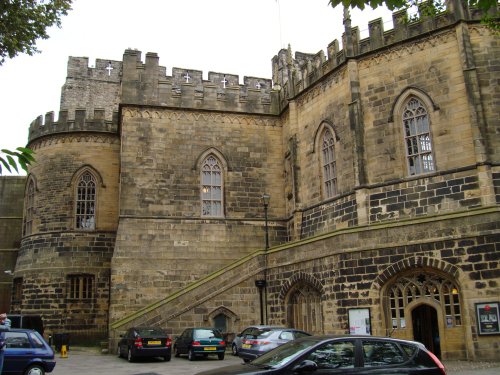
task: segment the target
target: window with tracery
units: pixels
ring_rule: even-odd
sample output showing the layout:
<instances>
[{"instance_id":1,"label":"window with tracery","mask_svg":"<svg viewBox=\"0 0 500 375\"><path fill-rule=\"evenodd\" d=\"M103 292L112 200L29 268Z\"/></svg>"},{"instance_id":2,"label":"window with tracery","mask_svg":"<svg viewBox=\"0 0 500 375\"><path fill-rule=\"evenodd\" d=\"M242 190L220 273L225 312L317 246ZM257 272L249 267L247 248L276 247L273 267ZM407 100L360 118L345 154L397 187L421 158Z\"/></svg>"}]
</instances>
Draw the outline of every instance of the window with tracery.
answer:
<instances>
[{"instance_id":1,"label":"window with tracery","mask_svg":"<svg viewBox=\"0 0 500 375\"><path fill-rule=\"evenodd\" d=\"M406 105L403 112L403 120L405 139L407 163L410 175L416 175L433 172L435 169L430 130L429 117L426 109L422 103L416 98L411 98Z\"/></svg>"},{"instance_id":2,"label":"window with tracery","mask_svg":"<svg viewBox=\"0 0 500 375\"><path fill-rule=\"evenodd\" d=\"M90 275L68 275L68 298L74 300L87 300L93 298L94 276Z\"/></svg>"},{"instance_id":3,"label":"window with tracery","mask_svg":"<svg viewBox=\"0 0 500 375\"><path fill-rule=\"evenodd\" d=\"M335 152L334 137L332 133L329 129L326 129L323 134L322 141L322 162L324 194L325 198L330 198L336 195L337 191L337 182L336 159Z\"/></svg>"},{"instance_id":4,"label":"window with tracery","mask_svg":"<svg viewBox=\"0 0 500 375\"><path fill-rule=\"evenodd\" d=\"M94 176L89 172L84 172L78 181L76 195L76 229L94 230L96 223L96 181Z\"/></svg>"},{"instance_id":5,"label":"window with tracery","mask_svg":"<svg viewBox=\"0 0 500 375\"><path fill-rule=\"evenodd\" d=\"M35 190L34 181L30 178L27 188L26 192L25 211L23 232L24 236L32 234L33 215L34 209L34 204Z\"/></svg>"},{"instance_id":6,"label":"window with tracery","mask_svg":"<svg viewBox=\"0 0 500 375\"><path fill-rule=\"evenodd\" d=\"M294 328L303 330L310 333L321 334L323 330L322 327L321 297L317 290L308 284L301 284L291 291L288 301L288 314L289 326Z\"/></svg>"},{"instance_id":7,"label":"window with tracery","mask_svg":"<svg viewBox=\"0 0 500 375\"><path fill-rule=\"evenodd\" d=\"M424 297L432 299L439 303L442 306L445 320L449 326L458 326L462 325L459 291L458 287L452 282L437 275L428 273L414 272L414 273L401 277L391 286L388 294L391 323L392 329L407 328L407 318L405 315L405 307L412 302Z\"/></svg>"},{"instance_id":8,"label":"window with tracery","mask_svg":"<svg viewBox=\"0 0 500 375\"><path fill-rule=\"evenodd\" d=\"M223 202L222 167L218 159L211 155L203 161L201 169L201 186L202 212L202 216L206 216L219 217L223 216Z\"/></svg>"}]
</instances>

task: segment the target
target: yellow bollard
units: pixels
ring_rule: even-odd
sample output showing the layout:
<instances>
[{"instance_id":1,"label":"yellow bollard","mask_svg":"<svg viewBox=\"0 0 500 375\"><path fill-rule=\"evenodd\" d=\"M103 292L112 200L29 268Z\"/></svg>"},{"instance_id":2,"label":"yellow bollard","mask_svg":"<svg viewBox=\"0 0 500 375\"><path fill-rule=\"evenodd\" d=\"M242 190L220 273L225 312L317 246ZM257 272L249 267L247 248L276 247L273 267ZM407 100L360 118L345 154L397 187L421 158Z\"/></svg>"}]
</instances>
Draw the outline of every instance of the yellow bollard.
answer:
<instances>
[{"instance_id":1,"label":"yellow bollard","mask_svg":"<svg viewBox=\"0 0 500 375\"><path fill-rule=\"evenodd\" d=\"M60 356L62 358L68 358L67 349L66 345L62 345L61 347Z\"/></svg>"}]
</instances>

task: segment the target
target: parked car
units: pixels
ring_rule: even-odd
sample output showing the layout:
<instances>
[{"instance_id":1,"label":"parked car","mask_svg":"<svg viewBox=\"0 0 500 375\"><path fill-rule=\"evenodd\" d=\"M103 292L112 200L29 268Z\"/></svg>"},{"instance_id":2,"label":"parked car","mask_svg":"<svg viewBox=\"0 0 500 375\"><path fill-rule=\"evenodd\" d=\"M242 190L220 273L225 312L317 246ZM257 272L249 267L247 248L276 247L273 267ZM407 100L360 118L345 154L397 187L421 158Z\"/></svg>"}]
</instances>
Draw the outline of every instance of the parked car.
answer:
<instances>
[{"instance_id":1,"label":"parked car","mask_svg":"<svg viewBox=\"0 0 500 375\"><path fill-rule=\"evenodd\" d=\"M264 353L288 342L301 337L310 336L309 333L297 329L278 327L265 327L254 329L243 337L241 347L238 351L238 356L242 358L246 362L258 357Z\"/></svg>"},{"instance_id":2,"label":"parked car","mask_svg":"<svg viewBox=\"0 0 500 375\"><path fill-rule=\"evenodd\" d=\"M194 360L196 356L201 356L206 357L210 354L217 354L219 360L223 360L225 355L226 345L221 332L217 329L211 328L186 328L183 332L176 340L174 344L174 352L176 357L178 357L182 354L187 354L190 361Z\"/></svg>"},{"instance_id":3,"label":"parked car","mask_svg":"<svg viewBox=\"0 0 500 375\"><path fill-rule=\"evenodd\" d=\"M164 329L156 327L133 327L128 329L126 333L122 335L118 345L118 357L124 356L131 362L138 358L144 358L161 357L166 361L170 361L171 359L172 340Z\"/></svg>"},{"instance_id":4,"label":"parked car","mask_svg":"<svg viewBox=\"0 0 500 375\"><path fill-rule=\"evenodd\" d=\"M436 356L426 349L424 345L418 342L371 336L311 336L297 339L280 346L247 363L229 366L202 372L195 375L240 375L269 374L278 375L302 373L366 375L385 375L389 374L408 375L446 375L445 368Z\"/></svg>"},{"instance_id":5,"label":"parked car","mask_svg":"<svg viewBox=\"0 0 500 375\"><path fill-rule=\"evenodd\" d=\"M56 364L53 350L45 340L41 334L34 330L28 329L18 329L12 328L8 331L4 332L5 341L4 354L3 375L41 375L52 372Z\"/></svg>"},{"instance_id":6,"label":"parked car","mask_svg":"<svg viewBox=\"0 0 500 375\"><path fill-rule=\"evenodd\" d=\"M243 339L248 335L250 335L257 330L267 328L283 328L283 327L264 325L253 325L255 326L250 326L246 328L240 333L236 335L232 343L231 347L232 355L237 356L242 344Z\"/></svg>"}]
</instances>

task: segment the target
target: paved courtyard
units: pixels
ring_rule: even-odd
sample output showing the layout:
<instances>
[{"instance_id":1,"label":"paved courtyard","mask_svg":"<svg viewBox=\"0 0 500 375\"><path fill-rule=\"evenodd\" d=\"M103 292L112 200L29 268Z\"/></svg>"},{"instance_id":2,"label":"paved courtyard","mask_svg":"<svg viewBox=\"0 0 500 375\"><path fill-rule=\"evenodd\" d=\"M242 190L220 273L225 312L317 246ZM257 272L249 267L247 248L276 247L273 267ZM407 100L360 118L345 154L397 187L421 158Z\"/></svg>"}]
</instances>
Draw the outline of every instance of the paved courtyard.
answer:
<instances>
[{"instance_id":1,"label":"paved courtyard","mask_svg":"<svg viewBox=\"0 0 500 375\"><path fill-rule=\"evenodd\" d=\"M191 362L184 356L178 358L172 357L171 361L165 362L159 359L146 360L130 363L126 360L112 355L104 355L99 353L95 350L75 348L68 353L68 358L60 358L60 354L56 353L57 365L52 375L79 375L83 374L104 375L116 374L131 375L192 375L203 370L217 368L228 365L242 363L241 359L234 357L228 353L222 362L215 357L204 359L198 359ZM448 361L444 363L448 370L446 375L496 375L500 374L500 363L482 362Z\"/></svg>"}]
</instances>

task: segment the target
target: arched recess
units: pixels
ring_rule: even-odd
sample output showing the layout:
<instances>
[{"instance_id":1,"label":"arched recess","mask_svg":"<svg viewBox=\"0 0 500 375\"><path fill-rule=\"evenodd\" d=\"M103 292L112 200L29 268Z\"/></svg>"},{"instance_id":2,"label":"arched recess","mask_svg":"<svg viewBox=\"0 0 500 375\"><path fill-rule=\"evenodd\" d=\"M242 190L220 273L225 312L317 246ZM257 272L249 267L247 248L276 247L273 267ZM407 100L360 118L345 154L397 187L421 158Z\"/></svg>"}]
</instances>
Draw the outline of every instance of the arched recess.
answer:
<instances>
[{"instance_id":1,"label":"arched recess","mask_svg":"<svg viewBox=\"0 0 500 375\"><path fill-rule=\"evenodd\" d=\"M423 104L427 107L429 111L435 111L439 110L439 106L437 106L430 96L424 91L416 87L409 86L400 93L394 102L390 114L388 121L390 123L394 122L394 119L396 115L402 112L404 106L409 98L413 96L416 97L423 102Z\"/></svg>"},{"instance_id":2,"label":"arched recess","mask_svg":"<svg viewBox=\"0 0 500 375\"><path fill-rule=\"evenodd\" d=\"M86 164L81 167L74 172L68 184L68 186L75 186L76 183L81 176L82 175L86 172L88 172L92 174L96 179L100 186L100 187L105 188L106 186L104 182L104 180L102 176L95 168L90 165Z\"/></svg>"},{"instance_id":3,"label":"arched recess","mask_svg":"<svg viewBox=\"0 0 500 375\"><path fill-rule=\"evenodd\" d=\"M416 257L400 261L388 268L378 276L374 283L380 292L380 302L382 317L382 323L385 327L386 334L395 337L420 341L433 350L435 354L439 356L454 352L453 356L463 355L466 349L464 341L466 327L464 323L465 308L463 304L462 290L458 280L459 272L458 268L444 261L428 257Z\"/></svg>"},{"instance_id":4,"label":"arched recess","mask_svg":"<svg viewBox=\"0 0 500 375\"><path fill-rule=\"evenodd\" d=\"M202 166L203 161L211 154L212 154L219 160L222 165L224 172L225 173L229 171L230 170L229 165L227 159L223 153L216 148L214 147L209 147L201 153L200 154L196 159L193 168L193 170L200 170Z\"/></svg>"},{"instance_id":5,"label":"arched recess","mask_svg":"<svg viewBox=\"0 0 500 375\"><path fill-rule=\"evenodd\" d=\"M313 334L323 334L323 322L322 303L323 287L320 281L314 277L305 273L300 272L295 274L288 280L284 284L280 292L280 297L285 306L286 316L286 325L293 328L300 329Z\"/></svg>"},{"instance_id":6,"label":"arched recess","mask_svg":"<svg viewBox=\"0 0 500 375\"><path fill-rule=\"evenodd\" d=\"M323 120L318 126L314 135L312 146L310 153L314 153L319 150L320 150L322 140L322 136L326 130L330 130L332 133L334 137L336 142L340 142L340 137L338 136L338 132L335 125L329 121L327 120Z\"/></svg>"},{"instance_id":7,"label":"arched recess","mask_svg":"<svg viewBox=\"0 0 500 375\"><path fill-rule=\"evenodd\" d=\"M206 320L211 327L217 328L221 330L225 337L224 337L226 341L231 342L234 338L235 334L236 323L239 319L237 315L231 310L224 306L220 306L213 310L207 315Z\"/></svg>"}]
</instances>

